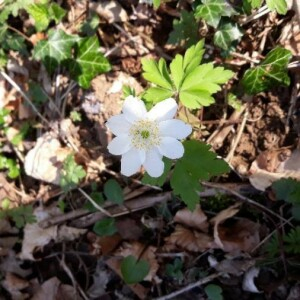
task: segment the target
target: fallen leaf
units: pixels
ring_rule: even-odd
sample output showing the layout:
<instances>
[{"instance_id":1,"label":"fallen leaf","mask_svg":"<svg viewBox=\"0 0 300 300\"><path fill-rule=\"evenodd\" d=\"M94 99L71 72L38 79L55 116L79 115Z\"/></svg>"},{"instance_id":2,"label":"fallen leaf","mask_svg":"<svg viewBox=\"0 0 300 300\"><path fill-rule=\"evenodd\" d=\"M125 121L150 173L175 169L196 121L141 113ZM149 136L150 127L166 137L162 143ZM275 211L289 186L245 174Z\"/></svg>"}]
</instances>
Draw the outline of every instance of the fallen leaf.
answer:
<instances>
[{"instance_id":1,"label":"fallen leaf","mask_svg":"<svg viewBox=\"0 0 300 300\"><path fill-rule=\"evenodd\" d=\"M63 162L68 155L72 153L71 149L64 147L62 147L60 141L49 133L44 134L44 135L37 139L37 142L33 149L32 149L26 154L24 165L26 174L36 179L44 181L50 183L54 184L59 185L61 173Z\"/></svg>"},{"instance_id":2,"label":"fallen leaf","mask_svg":"<svg viewBox=\"0 0 300 300\"><path fill-rule=\"evenodd\" d=\"M252 267L244 274L243 283L243 285L242 286L244 291L254 293L261 293L257 288L254 282L254 280L259 274L259 268L253 267Z\"/></svg>"},{"instance_id":3,"label":"fallen leaf","mask_svg":"<svg viewBox=\"0 0 300 300\"><path fill-rule=\"evenodd\" d=\"M23 278L31 274L32 270L30 269L24 269L20 266L24 263L21 260L17 259L16 255L14 251L10 250L8 254L5 258L2 259L0 266L0 270L2 273L3 274L7 272L12 273L19 276Z\"/></svg>"},{"instance_id":4,"label":"fallen leaf","mask_svg":"<svg viewBox=\"0 0 300 300\"><path fill-rule=\"evenodd\" d=\"M33 254L35 250L41 249L45 246L52 240L56 242L69 241L76 239L87 231L86 229L81 229L69 227L65 225L59 226L52 226L48 228L43 228L39 226L39 222L56 215L61 214L60 210L58 208L54 207L46 209L39 207L34 212L35 217L36 215L37 222L32 224L26 224L24 228L24 235L21 252L19 256L22 259L35 260Z\"/></svg>"},{"instance_id":5,"label":"fallen leaf","mask_svg":"<svg viewBox=\"0 0 300 300\"><path fill-rule=\"evenodd\" d=\"M240 203L237 203L220 212L213 218L210 221L210 223L214 224L214 240L217 245L222 249L224 246L219 236L219 233L218 228L221 223L235 215L239 210Z\"/></svg>"},{"instance_id":6,"label":"fallen leaf","mask_svg":"<svg viewBox=\"0 0 300 300\"><path fill-rule=\"evenodd\" d=\"M239 251L250 252L260 241L260 237L259 233L260 225L250 220L242 218L235 222L233 226L218 226L218 237L222 244L222 249L226 252L236 252L234 251L241 252Z\"/></svg>"},{"instance_id":7,"label":"fallen leaf","mask_svg":"<svg viewBox=\"0 0 300 300\"><path fill-rule=\"evenodd\" d=\"M177 212L174 218L174 222L180 223L186 226L201 230L201 231L206 232L208 231L208 227L209 225L207 221L207 217L198 204L195 209L195 210L191 211L187 208L182 209Z\"/></svg>"},{"instance_id":8,"label":"fallen leaf","mask_svg":"<svg viewBox=\"0 0 300 300\"><path fill-rule=\"evenodd\" d=\"M266 151L260 154L254 162L253 162L249 171L250 176L249 178L250 182L255 188L259 190L264 191L273 184L272 183L282 178L293 178L300 181L300 150L296 149L290 155L290 151L286 149L283 149L275 151Z\"/></svg>"},{"instance_id":9,"label":"fallen leaf","mask_svg":"<svg viewBox=\"0 0 300 300\"><path fill-rule=\"evenodd\" d=\"M76 299L78 300L82 300L82 299L74 287L70 285L62 284L57 277L52 277L41 285L35 293L31 299L32 300L62 300L60 299L68 300L72 300Z\"/></svg>"},{"instance_id":10,"label":"fallen leaf","mask_svg":"<svg viewBox=\"0 0 300 300\"><path fill-rule=\"evenodd\" d=\"M116 227L119 233L123 240L137 240L142 236L143 232L143 230L141 226L137 224L137 222L131 218L124 218L116 221Z\"/></svg>"},{"instance_id":11,"label":"fallen leaf","mask_svg":"<svg viewBox=\"0 0 300 300\"><path fill-rule=\"evenodd\" d=\"M8 291L11 296L13 300L23 300L28 299L29 295L25 293L23 293L20 291L28 287L29 287L29 283L27 280L23 279L12 273L6 271L5 278L1 283L4 289Z\"/></svg>"},{"instance_id":12,"label":"fallen leaf","mask_svg":"<svg viewBox=\"0 0 300 300\"><path fill-rule=\"evenodd\" d=\"M201 252L211 248L215 248L216 246L214 242L212 237L207 234L186 228L180 225L175 226L175 230L170 236L165 239L166 244L164 246L165 249L168 249L171 245L176 246L192 252Z\"/></svg>"},{"instance_id":13,"label":"fallen leaf","mask_svg":"<svg viewBox=\"0 0 300 300\"><path fill-rule=\"evenodd\" d=\"M100 17L105 19L108 23L122 22L126 22L128 20L128 16L126 12L121 6L118 2L112 0L110 1L103 1L96 3L90 3L89 7L90 11L95 11Z\"/></svg>"}]
</instances>

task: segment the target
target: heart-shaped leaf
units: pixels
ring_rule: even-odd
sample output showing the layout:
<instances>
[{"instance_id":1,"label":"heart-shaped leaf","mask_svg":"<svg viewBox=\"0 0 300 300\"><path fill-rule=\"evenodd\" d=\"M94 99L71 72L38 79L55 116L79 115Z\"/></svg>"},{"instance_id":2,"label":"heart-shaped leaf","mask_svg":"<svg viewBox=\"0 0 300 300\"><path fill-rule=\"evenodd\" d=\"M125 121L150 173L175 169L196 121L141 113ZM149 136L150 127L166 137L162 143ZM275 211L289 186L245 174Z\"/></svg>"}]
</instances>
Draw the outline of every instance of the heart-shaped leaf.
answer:
<instances>
[{"instance_id":1,"label":"heart-shaped leaf","mask_svg":"<svg viewBox=\"0 0 300 300\"><path fill-rule=\"evenodd\" d=\"M128 284L133 284L137 283L141 281L145 278L148 273L150 269L149 263L145 260L137 260L134 256L130 255L123 259L122 263L121 264L121 271L124 281Z\"/></svg>"}]
</instances>

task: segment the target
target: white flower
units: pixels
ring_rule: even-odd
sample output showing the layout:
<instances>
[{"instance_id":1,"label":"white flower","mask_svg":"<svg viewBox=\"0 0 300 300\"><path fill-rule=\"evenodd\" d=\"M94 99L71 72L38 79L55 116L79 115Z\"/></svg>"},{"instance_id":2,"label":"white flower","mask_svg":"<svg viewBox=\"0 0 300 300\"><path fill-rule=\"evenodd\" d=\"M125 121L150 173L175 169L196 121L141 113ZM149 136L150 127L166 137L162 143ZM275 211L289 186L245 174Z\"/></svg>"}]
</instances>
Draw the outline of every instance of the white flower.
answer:
<instances>
[{"instance_id":1,"label":"white flower","mask_svg":"<svg viewBox=\"0 0 300 300\"><path fill-rule=\"evenodd\" d=\"M175 100L171 98L165 100L157 103L148 113L143 101L133 96L130 96L125 99L121 114L111 117L107 122L108 127L116 137L109 143L108 148L109 152L115 155L122 155L121 162L121 173L129 177L138 171L142 165L151 177L157 177L161 176L164 170L163 155L173 160L183 156L184 150L182 143L178 140L186 138L192 131L192 127L180 120L173 119L177 111L178 106Z\"/></svg>"}]
</instances>

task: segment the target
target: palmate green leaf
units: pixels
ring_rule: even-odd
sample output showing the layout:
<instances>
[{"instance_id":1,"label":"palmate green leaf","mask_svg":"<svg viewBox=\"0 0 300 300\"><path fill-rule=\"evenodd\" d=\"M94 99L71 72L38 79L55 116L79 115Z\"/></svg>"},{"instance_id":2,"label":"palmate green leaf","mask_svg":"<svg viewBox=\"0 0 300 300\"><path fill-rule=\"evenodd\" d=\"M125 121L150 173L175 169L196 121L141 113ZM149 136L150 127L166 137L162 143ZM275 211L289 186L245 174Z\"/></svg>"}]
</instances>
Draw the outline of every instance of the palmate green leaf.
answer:
<instances>
[{"instance_id":1,"label":"palmate green leaf","mask_svg":"<svg viewBox=\"0 0 300 300\"><path fill-rule=\"evenodd\" d=\"M287 13L287 1L285 0L266 0L266 3L268 7L271 11L276 10L277 12L278 13L284 15Z\"/></svg>"},{"instance_id":2,"label":"palmate green leaf","mask_svg":"<svg viewBox=\"0 0 300 300\"><path fill-rule=\"evenodd\" d=\"M237 24L238 23L227 22L226 23L219 26L217 31L215 32L214 39L214 44L219 47L227 51L230 47L232 42L240 39L243 35Z\"/></svg>"},{"instance_id":3,"label":"palmate green leaf","mask_svg":"<svg viewBox=\"0 0 300 300\"><path fill-rule=\"evenodd\" d=\"M229 168L226 162L217 158L215 153L210 150L210 146L195 140L193 140L184 142L185 153L183 157L177 161L170 181L174 194L180 196L183 201L192 211L199 202L199 197L197 192L201 191L200 180L208 180L213 176L220 175L229 171Z\"/></svg>"},{"instance_id":4,"label":"palmate green leaf","mask_svg":"<svg viewBox=\"0 0 300 300\"><path fill-rule=\"evenodd\" d=\"M70 59L67 64L72 78L77 81L80 86L84 88L89 88L92 79L99 74L110 71L111 67L109 62L103 55L99 50L99 42L97 36L81 38L75 46L75 59Z\"/></svg>"},{"instance_id":5,"label":"palmate green leaf","mask_svg":"<svg viewBox=\"0 0 300 300\"><path fill-rule=\"evenodd\" d=\"M144 74L143 72L143 77L150 82L151 82L166 89L172 90L172 82L168 73L167 68L166 61L162 58L160 59L158 63L156 61L149 59L145 59L145 58L141 60L143 68Z\"/></svg>"},{"instance_id":6,"label":"palmate green leaf","mask_svg":"<svg viewBox=\"0 0 300 300\"><path fill-rule=\"evenodd\" d=\"M50 74L52 74L55 69L61 64L71 58L72 54L72 48L77 40L78 40L78 36L74 35L67 35L64 31L60 30L50 30L48 40L44 40L39 42L34 48L33 53L33 57L38 60L41 60Z\"/></svg>"},{"instance_id":7,"label":"palmate green leaf","mask_svg":"<svg viewBox=\"0 0 300 300\"><path fill-rule=\"evenodd\" d=\"M291 229L287 235L283 236L284 246L284 250L288 252L289 253L296 254L300 254L300 226L298 226L294 229Z\"/></svg>"},{"instance_id":8,"label":"palmate green leaf","mask_svg":"<svg viewBox=\"0 0 300 300\"><path fill-rule=\"evenodd\" d=\"M284 178L277 181L272 184L272 188L274 191L277 199L279 200L283 200L289 203L295 204L299 204L300 206L300 182L294 179L290 178Z\"/></svg>"},{"instance_id":9,"label":"palmate green leaf","mask_svg":"<svg viewBox=\"0 0 300 300\"><path fill-rule=\"evenodd\" d=\"M151 88L147 89L143 95L143 99L147 102L154 104L171 97L173 96L174 92L171 90L166 89L158 87L149 87Z\"/></svg>"},{"instance_id":10,"label":"palmate green leaf","mask_svg":"<svg viewBox=\"0 0 300 300\"><path fill-rule=\"evenodd\" d=\"M216 29L222 16L227 16L229 17L236 13L235 12L235 11L229 3L224 0L202 0L202 5L198 5L196 8L195 13L195 17L204 19L209 25L214 27Z\"/></svg>"},{"instance_id":11,"label":"palmate green leaf","mask_svg":"<svg viewBox=\"0 0 300 300\"><path fill-rule=\"evenodd\" d=\"M245 89L246 93L251 94L255 94L266 90L274 86L280 84L288 86L290 83L290 79L287 72L287 67L288 63L292 56L291 52L286 49L278 47L269 52L265 59L257 66L246 71L243 77L242 82Z\"/></svg>"},{"instance_id":12,"label":"palmate green leaf","mask_svg":"<svg viewBox=\"0 0 300 300\"><path fill-rule=\"evenodd\" d=\"M181 13L180 20L174 19L173 24L173 31L170 33L169 38L167 43L172 44L182 44L186 47L189 47L197 42L198 38L198 26L196 21L195 21L193 12L188 12L184 9Z\"/></svg>"}]
</instances>

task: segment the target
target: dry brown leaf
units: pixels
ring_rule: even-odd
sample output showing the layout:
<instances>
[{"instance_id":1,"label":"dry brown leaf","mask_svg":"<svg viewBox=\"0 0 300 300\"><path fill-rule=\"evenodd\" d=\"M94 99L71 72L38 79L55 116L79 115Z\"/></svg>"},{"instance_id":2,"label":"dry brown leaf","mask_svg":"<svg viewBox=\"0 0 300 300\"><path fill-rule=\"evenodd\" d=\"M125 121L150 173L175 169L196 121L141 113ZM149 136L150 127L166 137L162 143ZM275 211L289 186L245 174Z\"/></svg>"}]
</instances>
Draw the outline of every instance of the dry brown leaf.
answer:
<instances>
[{"instance_id":1,"label":"dry brown leaf","mask_svg":"<svg viewBox=\"0 0 300 300\"><path fill-rule=\"evenodd\" d=\"M239 210L240 204L241 203L237 203L220 212L213 218L210 221L210 223L214 224L214 240L217 245L218 245L222 250L224 246L219 236L218 228L221 223L235 215Z\"/></svg>"},{"instance_id":2,"label":"dry brown leaf","mask_svg":"<svg viewBox=\"0 0 300 300\"><path fill-rule=\"evenodd\" d=\"M121 6L118 2L112 0L110 1L103 1L96 3L90 3L89 7L90 11L95 11L100 17L105 19L108 23L122 22L126 22L128 20L128 16L126 12Z\"/></svg>"},{"instance_id":3,"label":"dry brown leaf","mask_svg":"<svg viewBox=\"0 0 300 300\"><path fill-rule=\"evenodd\" d=\"M195 252L201 252L211 248L215 248L216 246L214 242L212 236L211 238L208 234L197 232L199 231L189 229L184 227L180 225L175 226L175 230L170 236L165 239L166 244L164 249L168 249L170 245L174 245L178 247L182 248L188 251Z\"/></svg>"},{"instance_id":4,"label":"dry brown leaf","mask_svg":"<svg viewBox=\"0 0 300 300\"><path fill-rule=\"evenodd\" d=\"M60 299L68 300L72 300L76 299L80 300L82 299L74 287L70 285L62 284L57 277L52 277L41 285L35 293L31 299L32 300L62 300Z\"/></svg>"},{"instance_id":5,"label":"dry brown leaf","mask_svg":"<svg viewBox=\"0 0 300 300\"><path fill-rule=\"evenodd\" d=\"M37 222L32 224L26 224L24 228L24 235L21 252L19 256L22 259L35 260L33 254L35 250L42 248L46 245L52 240L59 242L66 241L70 241L75 239L86 232L86 229L81 229L69 227L65 225L59 226L53 226L48 228L44 228L40 227L38 222L42 221L56 215L61 214L60 209L53 207L46 210L43 208L37 208L34 212L35 217L36 215Z\"/></svg>"},{"instance_id":6,"label":"dry brown leaf","mask_svg":"<svg viewBox=\"0 0 300 300\"><path fill-rule=\"evenodd\" d=\"M187 208L182 209L177 212L174 218L174 221L195 229L198 229L204 232L208 232L208 227L209 225L207 221L207 217L200 207L200 205L197 205L194 211L191 211Z\"/></svg>"},{"instance_id":7,"label":"dry brown leaf","mask_svg":"<svg viewBox=\"0 0 300 300\"><path fill-rule=\"evenodd\" d=\"M19 300L28 299L28 294L20 292L24 289L28 287L29 287L29 283L27 280L23 279L12 273L8 272L5 274L5 278L1 283L1 284L5 290L7 290L11 296L13 300Z\"/></svg>"},{"instance_id":8,"label":"dry brown leaf","mask_svg":"<svg viewBox=\"0 0 300 300\"><path fill-rule=\"evenodd\" d=\"M114 254L118 256L126 257L131 255L138 259L142 259L146 260L149 264L150 268L150 270L148 274L144 279L146 281L152 281L156 274L159 268L159 264L157 262L155 253L157 249L153 246L148 246L145 250L145 245L136 241L131 243L124 242L121 246Z\"/></svg>"},{"instance_id":9,"label":"dry brown leaf","mask_svg":"<svg viewBox=\"0 0 300 300\"><path fill-rule=\"evenodd\" d=\"M142 227L138 225L136 221L131 218L122 218L124 219L117 220L116 223L116 227L119 233L123 240L137 240L142 236L143 232Z\"/></svg>"},{"instance_id":10,"label":"dry brown leaf","mask_svg":"<svg viewBox=\"0 0 300 300\"><path fill-rule=\"evenodd\" d=\"M300 181L300 150L296 149L290 155L290 151L286 149L274 151L266 151L260 154L257 158L252 164L249 173L251 174L249 178L250 182L255 188L259 190L264 191L273 184L272 183L282 178L293 178Z\"/></svg>"},{"instance_id":11,"label":"dry brown leaf","mask_svg":"<svg viewBox=\"0 0 300 300\"><path fill-rule=\"evenodd\" d=\"M249 252L260 242L260 238L259 233L260 225L250 220L244 218L240 218L233 226L218 226L218 237L223 245L222 249L226 252L241 252L239 251Z\"/></svg>"},{"instance_id":12,"label":"dry brown leaf","mask_svg":"<svg viewBox=\"0 0 300 300\"><path fill-rule=\"evenodd\" d=\"M59 185L62 167L65 159L72 151L70 148L62 147L60 141L47 132L42 137L38 138L35 147L28 152L25 158L25 170L26 174L36 179L44 181L50 183Z\"/></svg>"}]
</instances>

